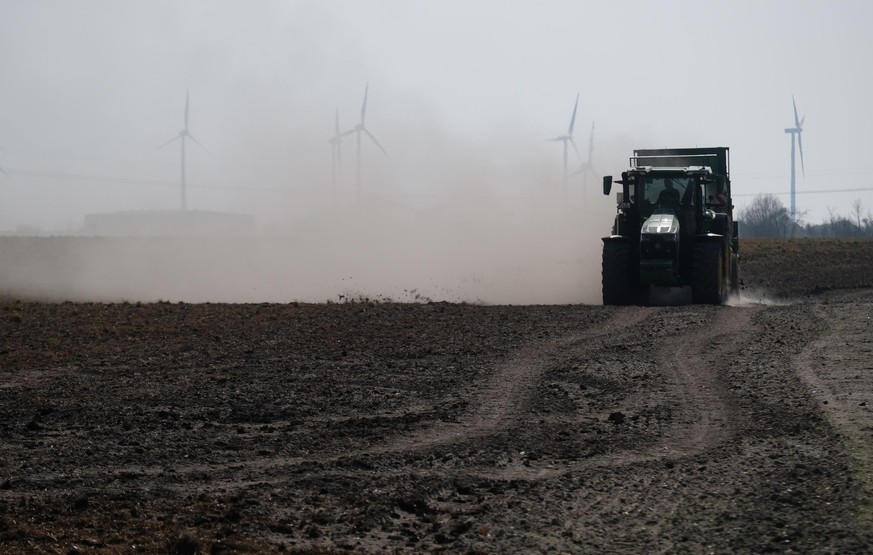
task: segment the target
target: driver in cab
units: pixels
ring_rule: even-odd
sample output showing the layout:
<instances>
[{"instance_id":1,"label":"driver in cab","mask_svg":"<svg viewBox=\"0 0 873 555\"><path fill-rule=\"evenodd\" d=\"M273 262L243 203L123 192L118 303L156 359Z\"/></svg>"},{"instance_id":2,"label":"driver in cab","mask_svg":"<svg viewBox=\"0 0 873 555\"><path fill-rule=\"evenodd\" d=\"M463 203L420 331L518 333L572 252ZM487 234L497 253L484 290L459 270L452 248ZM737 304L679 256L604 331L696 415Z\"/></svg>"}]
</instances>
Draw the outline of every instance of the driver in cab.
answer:
<instances>
[{"instance_id":1,"label":"driver in cab","mask_svg":"<svg viewBox=\"0 0 873 555\"><path fill-rule=\"evenodd\" d=\"M674 187L672 178L665 178L664 183L665 187L659 194L656 204L657 208L678 210L680 201L680 192Z\"/></svg>"}]
</instances>

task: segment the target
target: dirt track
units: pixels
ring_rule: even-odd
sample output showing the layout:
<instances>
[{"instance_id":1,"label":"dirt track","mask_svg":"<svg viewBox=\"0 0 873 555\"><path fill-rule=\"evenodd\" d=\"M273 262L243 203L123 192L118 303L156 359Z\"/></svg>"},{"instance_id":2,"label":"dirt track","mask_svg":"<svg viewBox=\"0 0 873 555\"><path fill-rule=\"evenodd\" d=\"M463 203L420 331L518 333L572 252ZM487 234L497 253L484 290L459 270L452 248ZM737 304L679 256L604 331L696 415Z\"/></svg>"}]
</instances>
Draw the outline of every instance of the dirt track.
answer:
<instances>
[{"instance_id":1,"label":"dirt track","mask_svg":"<svg viewBox=\"0 0 873 555\"><path fill-rule=\"evenodd\" d=\"M869 289L873 243L863 243L864 256L838 270L822 265L814 280L789 281L787 264L773 252L794 252L791 244L751 243L746 283L772 284L769 297L794 297L784 304L739 303L731 307L480 306L456 304L224 305L0 303L0 551L61 553L286 551L307 553L404 551L641 553L646 552L848 553L873 551L873 356L873 290Z\"/></svg>"}]
</instances>

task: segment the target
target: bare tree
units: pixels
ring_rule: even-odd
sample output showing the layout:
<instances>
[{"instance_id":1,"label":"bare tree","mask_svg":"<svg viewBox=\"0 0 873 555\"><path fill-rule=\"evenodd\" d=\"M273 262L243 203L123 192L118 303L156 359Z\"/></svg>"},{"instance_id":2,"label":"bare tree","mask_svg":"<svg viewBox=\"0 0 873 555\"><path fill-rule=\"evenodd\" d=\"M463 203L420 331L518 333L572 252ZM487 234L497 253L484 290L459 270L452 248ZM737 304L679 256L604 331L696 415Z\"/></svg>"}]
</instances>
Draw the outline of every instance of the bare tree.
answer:
<instances>
[{"instance_id":1,"label":"bare tree","mask_svg":"<svg viewBox=\"0 0 873 555\"><path fill-rule=\"evenodd\" d=\"M769 194L759 194L740 214L742 234L749 237L784 237L794 232L794 224L787 209L778 198Z\"/></svg>"},{"instance_id":2,"label":"bare tree","mask_svg":"<svg viewBox=\"0 0 873 555\"><path fill-rule=\"evenodd\" d=\"M862 227L862 211L863 211L861 199L859 198L853 201L852 206L852 215L854 216L856 224L860 230Z\"/></svg>"},{"instance_id":3,"label":"bare tree","mask_svg":"<svg viewBox=\"0 0 873 555\"><path fill-rule=\"evenodd\" d=\"M869 234L869 228L867 224L869 218L862 217L862 206L859 199L852 203L852 213L851 217L844 217L835 212L832 208L828 208L829 219L821 225L826 236L839 237L861 237Z\"/></svg>"}]
</instances>

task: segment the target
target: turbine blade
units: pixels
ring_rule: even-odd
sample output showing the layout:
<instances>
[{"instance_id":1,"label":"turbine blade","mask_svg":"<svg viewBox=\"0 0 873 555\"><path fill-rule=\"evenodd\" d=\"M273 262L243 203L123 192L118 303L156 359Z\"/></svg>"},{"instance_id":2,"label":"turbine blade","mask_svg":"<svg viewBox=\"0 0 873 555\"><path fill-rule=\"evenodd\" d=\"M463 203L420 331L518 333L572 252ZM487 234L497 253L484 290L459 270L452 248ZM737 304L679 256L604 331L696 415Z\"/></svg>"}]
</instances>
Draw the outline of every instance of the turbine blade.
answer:
<instances>
[{"instance_id":1,"label":"turbine blade","mask_svg":"<svg viewBox=\"0 0 873 555\"><path fill-rule=\"evenodd\" d=\"M384 148L370 131L365 128L363 128L363 130L371 139L382 152L383 152L386 157L390 157L387 152Z\"/></svg>"},{"instance_id":2,"label":"turbine blade","mask_svg":"<svg viewBox=\"0 0 873 555\"><path fill-rule=\"evenodd\" d=\"M366 112L368 96L368 81L365 88L365 93L362 105L360 122L362 126L364 124Z\"/></svg>"},{"instance_id":3,"label":"turbine blade","mask_svg":"<svg viewBox=\"0 0 873 555\"><path fill-rule=\"evenodd\" d=\"M800 122L799 129L802 130L804 122L805 122L805 115L801 120Z\"/></svg>"},{"instance_id":4,"label":"turbine blade","mask_svg":"<svg viewBox=\"0 0 873 555\"><path fill-rule=\"evenodd\" d=\"M8 173L1 167L0 168L0 172L8 178L10 177Z\"/></svg>"},{"instance_id":5,"label":"turbine blade","mask_svg":"<svg viewBox=\"0 0 873 555\"><path fill-rule=\"evenodd\" d=\"M188 136L190 139L208 154L211 156L211 153L198 141L197 141L195 137L189 133Z\"/></svg>"},{"instance_id":6,"label":"turbine blade","mask_svg":"<svg viewBox=\"0 0 873 555\"><path fill-rule=\"evenodd\" d=\"M339 122L338 109L336 110L335 119L335 135L339 135L340 133L340 127Z\"/></svg>"},{"instance_id":7,"label":"turbine blade","mask_svg":"<svg viewBox=\"0 0 873 555\"><path fill-rule=\"evenodd\" d=\"M798 143L798 147L800 155L800 159L801 163L802 171L803 176L805 177L805 171L803 154L802 141L802 133L798 131L797 135Z\"/></svg>"},{"instance_id":8,"label":"turbine blade","mask_svg":"<svg viewBox=\"0 0 873 555\"><path fill-rule=\"evenodd\" d=\"M578 105L579 96L578 92L576 99L568 130L568 136L572 137L574 129Z\"/></svg>"},{"instance_id":9,"label":"turbine blade","mask_svg":"<svg viewBox=\"0 0 873 555\"><path fill-rule=\"evenodd\" d=\"M176 140L181 138L181 134L174 136L173 138L157 147L156 150L158 150L168 145Z\"/></svg>"},{"instance_id":10,"label":"turbine blade","mask_svg":"<svg viewBox=\"0 0 873 555\"><path fill-rule=\"evenodd\" d=\"M588 153L588 162L590 165L592 155L594 148L594 133L595 125L593 121L592 124L589 140Z\"/></svg>"},{"instance_id":11,"label":"turbine blade","mask_svg":"<svg viewBox=\"0 0 873 555\"><path fill-rule=\"evenodd\" d=\"M793 105L795 122L795 127L800 129L801 125L800 120L799 120L794 97L792 95L792 101Z\"/></svg>"},{"instance_id":12,"label":"turbine blade","mask_svg":"<svg viewBox=\"0 0 873 555\"><path fill-rule=\"evenodd\" d=\"M185 106L184 123L184 127L187 131L188 127L189 111L189 92L186 88L186 101Z\"/></svg>"},{"instance_id":13,"label":"turbine blade","mask_svg":"<svg viewBox=\"0 0 873 555\"><path fill-rule=\"evenodd\" d=\"M341 142L337 141L335 145L337 166L341 168L342 166L342 159Z\"/></svg>"}]
</instances>

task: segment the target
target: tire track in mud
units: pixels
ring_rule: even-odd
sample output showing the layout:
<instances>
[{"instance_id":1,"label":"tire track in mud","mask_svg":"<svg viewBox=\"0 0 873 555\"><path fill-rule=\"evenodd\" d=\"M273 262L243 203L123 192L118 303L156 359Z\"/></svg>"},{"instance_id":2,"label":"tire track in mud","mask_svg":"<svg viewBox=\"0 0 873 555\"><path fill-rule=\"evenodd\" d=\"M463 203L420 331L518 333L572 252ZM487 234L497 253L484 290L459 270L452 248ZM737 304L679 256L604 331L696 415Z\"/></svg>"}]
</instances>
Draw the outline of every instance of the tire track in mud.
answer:
<instances>
[{"instance_id":1,"label":"tire track in mud","mask_svg":"<svg viewBox=\"0 0 873 555\"><path fill-rule=\"evenodd\" d=\"M459 422L439 424L412 436L400 438L378 450L382 452L424 450L438 446L471 441L510 427L520 416L519 411L533 396L544 375L557 360L590 353L602 348L647 317L647 311L639 307L627 307L618 310L611 319L594 329L588 329L579 333L543 342L528 343L505 361L497 365L490 378L484 384L472 384L471 404L473 408L466 419Z\"/></svg>"},{"instance_id":2,"label":"tire track in mud","mask_svg":"<svg viewBox=\"0 0 873 555\"><path fill-rule=\"evenodd\" d=\"M729 365L730 355L753 336L750 328L753 316L764 307L737 308L693 307L693 311L706 310L713 311L717 316L694 334L668 336L655 356L657 364L663 369L665 382L676 384L675 388L665 395L667 401L676 408L678 418L654 445L635 450L623 450L597 455L557 467L550 465L539 467L517 463L499 471L489 470L475 474L494 479L543 479L560 475L583 468L624 466L662 459L676 459L696 454L715 447L731 433L730 411L725 391L718 377L718 368L710 361L720 359ZM641 401L658 393L648 390L627 398L630 403ZM651 309L642 316L652 320L665 314L663 310ZM576 351L567 356L580 354Z\"/></svg>"},{"instance_id":3,"label":"tire track in mud","mask_svg":"<svg viewBox=\"0 0 873 555\"><path fill-rule=\"evenodd\" d=\"M719 367L710 360L730 361L730 354L752 338L751 324L753 316L764 307L690 307L691 315L710 310L715 316L694 333L670 335L663 338L663 345L654 347L660 336L651 340L654 359L663 370L665 381L676 386L665 395L647 389L630 397L641 401L652 395L664 395L678 417L655 444L635 450L622 450L596 455L586 459L535 464L515 462L501 468L468 465L461 469L417 467L379 468L376 472L382 476L417 474L449 474L461 472L467 475L500 480L537 480L551 478L584 468L624 466L667 458L674 459L692 455L715 447L731 433L730 411L717 375ZM400 436L384 444L326 456L274 457L232 465L236 473L275 472L293 466L318 464L321 475L344 474L347 470L326 468L322 465L388 454L422 452L443 446L462 445L507 429L523 420L545 373L559 361L575 357L584 357L626 341L629 333L635 333L643 321L655 321L670 316L664 308L620 307L608 321L596 328L550 340L530 342L498 364L486 381L469 385L464 396L469 396L471 409L466 418L456 422L441 422L408 436ZM236 479L214 483L237 487L273 482L272 478L262 474L250 481ZM177 469L177 476L191 472L215 470L197 466Z\"/></svg>"},{"instance_id":4,"label":"tire track in mud","mask_svg":"<svg viewBox=\"0 0 873 555\"><path fill-rule=\"evenodd\" d=\"M618 307L606 322L573 334L543 341L529 342L497 364L484 380L464 386L461 397L468 400L470 409L460 421L436 423L410 435L398 434L384 443L333 454L314 453L299 457L277 456L234 462L175 465L173 474L179 485L165 484L167 488L186 487L186 476L208 473L214 477L210 484L200 484L207 489L237 488L283 481L282 470L290 467L317 465L319 474L344 473L344 468L330 468L331 464L354 461L380 455L421 452L444 446L463 445L522 424L547 372L560 362L573 358L589 358L598 352L626 342L631 334L638 334L641 324L658 326L663 319L682 318L661 307L644 308ZM762 307L740 308L689 307L687 312L710 311L715 315L706 325L687 334L655 335L647 344L667 383L675 384L667 393L656 392L650 387L629 396L628 403L641 402L653 396L662 396L675 409L676 419L655 444L638 449L623 449L578 460L553 462L546 460L526 464L516 461L500 468L470 464L457 469L401 466L377 469L379 475L432 474L463 473L484 478L506 480L534 480L552 477L583 468L623 466L665 458L678 458L713 448L730 433L729 411L711 358L725 358L749 338L751 318ZM162 468L133 465L116 472L131 471L142 477L163 474ZM578 416L579 421L593 416L589 413ZM711 348L715 339L720 342L716 349Z\"/></svg>"},{"instance_id":5,"label":"tire track in mud","mask_svg":"<svg viewBox=\"0 0 873 555\"><path fill-rule=\"evenodd\" d=\"M610 319L594 328L589 328L578 333L550 340L529 342L496 366L486 380L468 385L463 396L470 398L471 409L466 419L456 422L440 422L411 435L400 435L388 443L326 456L278 457L240 464L246 471L265 470L274 471L285 467L314 463L323 464L387 454L421 452L441 446L466 443L507 428L520 417L519 410L534 395L543 375L557 359L594 351L622 337L628 330L649 316L648 310L638 307L627 307L617 311ZM408 474L408 469L391 470L379 469L380 474ZM444 471L416 467L415 472L423 473ZM206 470L192 467L189 472ZM264 483L263 479L252 483Z\"/></svg>"},{"instance_id":6,"label":"tire track in mud","mask_svg":"<svg viewBox=\"0 0 873 555\"><path fill-rule=\"evenodd\" d=\"M660 360L668 366L672 375L679 382L679 388L673 397L684 413L681 419L687 426L684 432L659 447L665 455L681 456L706 450L716 446L730 433L730 410L723 385L718 376L720 366L731 364L733 354L752 338L751 325L754 317L763 307L716 309L718 317L698 334L679 338L660 352Z\"/></svg>"},{"instance_id":7,"label":"tire track in mud","mask_svg":"<svg viewBox=\"0 0 873 555\"><path fill-rule=\"evenodd\" d=\"M535 394L543 376L557 360L593 352L620 341L630 329L651 315L651 309L636 307L625 307L619 309L605 322L571 335L543 341L531 341L496 366L483 381L473 383L465 387L462 397L468 398L471 408L466 418L453 422L438 422L412 435L399 435L385 443L328 455L316 453L297 457L279 456L219 464L201 463L174 466L173 476L181 481L179 487L186 488L184 477L201 473L215 474L218 469L231 470L234 478L224 479L217 476L207 485L202 483L201 488L243 487L273 482L273 478L265 474L291 467L311 464L324 465L386 454L420 452L442 446L466 443L510 427L522 415L520 411ZM163 474L163 469L134 466L116 471L133 471L142 476ZM400 469L379 469L380 474L407 474L408 470ZM437 469L415 468L418 473L446 473ZM244 474L249 474L251 478L240 478Z\"/></svg>"},{"instance_id":8,"label":"tire track in mud","mask_svg":"<svg viewBox=\"0 0 873 555\"><path fill-rule=\"evenodd\" d=\"M798 374L811 389L815 398L819 400L824 414L837 433L843 438L849 453L852 471L863 488L862 505L856 517L863 527L873 530L873 449L870 442L873 437L873 378L870 373L873 369L873 293L868 290L837 293L826 304L818 303L809 305L812 312L829 325L821 334L793 359L792 363Z\"/></svg>"}]
</instances>

